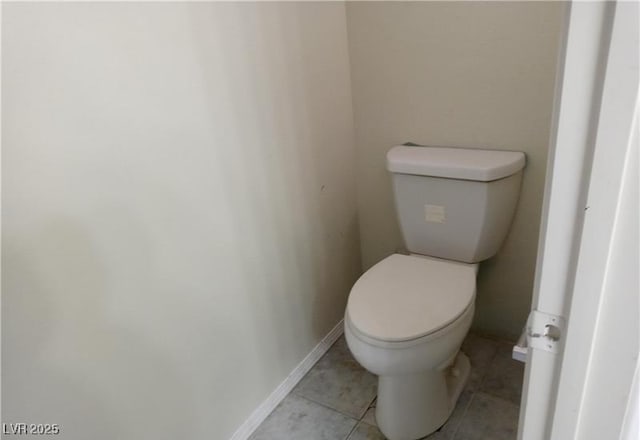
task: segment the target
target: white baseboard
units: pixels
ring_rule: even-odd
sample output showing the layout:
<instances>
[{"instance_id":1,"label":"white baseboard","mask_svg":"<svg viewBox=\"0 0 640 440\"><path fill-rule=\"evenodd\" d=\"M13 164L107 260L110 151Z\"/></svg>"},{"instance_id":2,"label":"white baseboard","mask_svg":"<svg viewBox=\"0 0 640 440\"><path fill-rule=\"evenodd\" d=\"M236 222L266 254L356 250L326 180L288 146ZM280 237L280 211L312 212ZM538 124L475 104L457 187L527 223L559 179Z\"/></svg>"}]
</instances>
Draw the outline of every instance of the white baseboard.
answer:
<instances>
[{"instance_id":1,"label":"white baseboard","mask_svg":"<svg viewBox=\"0 0 640 440\"><path fill-rule=\"evenodd\" d=\"M304 376L327 351L333 344L343 333L343 320L342 319L313 349L292 371L287 377L258 407L249 417L236 431L229 440L247 440L256 429L290 392Z\"/></svg>"}]
</instances>

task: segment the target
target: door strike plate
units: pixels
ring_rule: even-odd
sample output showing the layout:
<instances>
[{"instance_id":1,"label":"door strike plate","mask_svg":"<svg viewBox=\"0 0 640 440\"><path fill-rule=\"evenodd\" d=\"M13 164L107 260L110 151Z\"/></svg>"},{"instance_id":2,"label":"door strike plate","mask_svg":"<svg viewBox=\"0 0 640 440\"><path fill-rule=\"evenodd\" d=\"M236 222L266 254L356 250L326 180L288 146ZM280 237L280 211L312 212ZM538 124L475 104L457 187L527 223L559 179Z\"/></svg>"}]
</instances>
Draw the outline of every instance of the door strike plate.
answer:
<instances>
[{"instance_id":1,"label":"door strike plate","mask_svg":"<svg viewBox=\"0 0 640 440\"><path fill-rule=\"evenodd\" d=\"M544 313L536 310L532 310L529 316L527 324L527 338L528 346L534 348L554 353L558 352L565 330L565 320L561 316Z\"/></svg>"}]
</instances>

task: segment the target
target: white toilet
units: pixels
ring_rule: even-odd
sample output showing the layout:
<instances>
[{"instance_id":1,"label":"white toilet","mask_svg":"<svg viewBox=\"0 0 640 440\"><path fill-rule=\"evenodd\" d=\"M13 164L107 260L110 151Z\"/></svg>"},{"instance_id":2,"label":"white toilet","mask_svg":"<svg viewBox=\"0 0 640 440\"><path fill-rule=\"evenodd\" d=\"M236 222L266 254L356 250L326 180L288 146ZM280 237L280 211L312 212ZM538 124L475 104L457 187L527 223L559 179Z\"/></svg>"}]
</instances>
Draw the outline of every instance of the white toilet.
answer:
<instances>
[{"instance_id":1,"label":"white toilet","mask_svg":"<svg viewBox=\"0 0 640 440\"><path fill-rule=\"evenodd\" d=\"M470 370L469 360L459 349L473 319L478 263L496 254L507 233L517 204L525 155L520 152L413 146L396 146L387 153L387 167L392 175L397 214L409 255L392 254L365 272L352 288L345 313L345 334L348 345L356 360L366 369L379 376L376 418L380 430L390 440L414 440L434 432L448 419L468 378Z\"/></svg>"}]
</instances>

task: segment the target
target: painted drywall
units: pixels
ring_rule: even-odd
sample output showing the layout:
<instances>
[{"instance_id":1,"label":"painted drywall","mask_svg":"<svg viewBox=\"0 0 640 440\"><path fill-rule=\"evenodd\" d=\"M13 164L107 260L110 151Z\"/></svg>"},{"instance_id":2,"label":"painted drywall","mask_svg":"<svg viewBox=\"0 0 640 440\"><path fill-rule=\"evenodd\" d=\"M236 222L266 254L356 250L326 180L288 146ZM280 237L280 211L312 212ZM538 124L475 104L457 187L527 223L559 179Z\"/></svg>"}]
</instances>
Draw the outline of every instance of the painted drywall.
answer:
<instances>
[{"instance_id":1,"label":"painted drywall","mask_svg":"<svg viewBox=\"0 0 640 440\"><path fill-rule=\"evenodd\" d=\"M60 423L63 439L226 439L342 317L347 295L360 270L354 167L355 155L344 5L339 3L199 4L155 3L4 3L2 19L2 324L3 422Z\"/></svg>"},{"instance_id":2,"label":"painted drywall","mask_svg":"<svg viewBox=\"0 0 640 440\"><path fill-rule=\"evenodd\" d=\"M357 148L358 203L363 263L365 269L394 252L404 250L393 204L390 179L385 167L385 154L391 146L410 141L426 145L453 146L524 151L527 157L520 200L511 230L500 252L493 258L481 264L478 280L477 310L474 325L476 330L512 339L520 334L528 314L532 291L553 97L556 60L561 28L563 4L547 2L350 2L347 7L347 16Z\"/></svg>"}]
</instances>

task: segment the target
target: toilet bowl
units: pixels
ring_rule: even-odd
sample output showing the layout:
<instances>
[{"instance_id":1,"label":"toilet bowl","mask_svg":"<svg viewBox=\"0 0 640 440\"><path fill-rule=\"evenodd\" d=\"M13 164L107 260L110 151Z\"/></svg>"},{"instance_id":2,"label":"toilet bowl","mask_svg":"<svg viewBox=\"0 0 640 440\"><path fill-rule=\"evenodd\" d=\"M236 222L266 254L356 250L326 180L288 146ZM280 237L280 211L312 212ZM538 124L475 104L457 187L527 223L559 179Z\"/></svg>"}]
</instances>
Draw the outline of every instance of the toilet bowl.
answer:
<instances>
[{"instance_id":1,"label":"toilet bowl","mask_svg":"<svg viewBox=\"0 0 640 440\"><path fill-rule=\"evenodd\" d=\"M413 440L434 431L444 424L451 413L469 375L469 360L458 350L470 326L474 312L476 265L453 262L431 258L394 254L378 263L361 277L351 291L345 315L345 334L348 345L355 359L365 368L379 377L376 419L380 430L388 438L394 440Z\"/></svg>"},{"instance_id":2,"label":"toilet bowl","mask_svg":"<svg viewBox=\"0 0 640 440\"><path fill-rule=\"evenodd\" d=\"M495 255L507 233L515 211L525 159L524 154L519 152L437 147L396 146L387 153L387 166L392 175L394 194L400 227L409 255L393 254L366 271L351 289L345 313L344 328L347 343L354 357L364 368L379 376L376 420L380 431L390 440L416 440L436 431L450 416L470 374L470 362L460 349L474 316L478 263Z\"/></svg>"}]
</instances>

